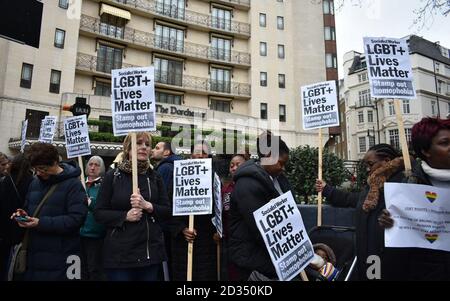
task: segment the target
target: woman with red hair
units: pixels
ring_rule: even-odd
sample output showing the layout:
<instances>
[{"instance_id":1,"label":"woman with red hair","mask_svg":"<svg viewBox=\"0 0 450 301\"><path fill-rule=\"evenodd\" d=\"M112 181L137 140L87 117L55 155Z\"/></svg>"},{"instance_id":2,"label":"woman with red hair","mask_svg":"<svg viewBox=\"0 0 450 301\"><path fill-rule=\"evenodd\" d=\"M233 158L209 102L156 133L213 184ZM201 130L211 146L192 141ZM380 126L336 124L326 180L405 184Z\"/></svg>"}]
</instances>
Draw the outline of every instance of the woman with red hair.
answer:
<instances>
[{"instance_id":1,"label":"woman with red hair","mask_svg":"<svg viewBox=\"0 0 450 301\"><path fill-rule=\"evenodd\" d=\"M413 168L413 176L408 178L408 183L427 185L450 189L450 119L424 118L412 128L412 146L417 156L420 160ZM391 254L384 259L390 261L385 264L389 267L385 274L388 280L450 280L450 253L448 252L416 248L398 249L394 248L390 248L386 251ZM394 225L394 221L390 216L389 210L384 209L379 219L380 226L386 228L390 228Z\"/></svg>"}]
</instances>

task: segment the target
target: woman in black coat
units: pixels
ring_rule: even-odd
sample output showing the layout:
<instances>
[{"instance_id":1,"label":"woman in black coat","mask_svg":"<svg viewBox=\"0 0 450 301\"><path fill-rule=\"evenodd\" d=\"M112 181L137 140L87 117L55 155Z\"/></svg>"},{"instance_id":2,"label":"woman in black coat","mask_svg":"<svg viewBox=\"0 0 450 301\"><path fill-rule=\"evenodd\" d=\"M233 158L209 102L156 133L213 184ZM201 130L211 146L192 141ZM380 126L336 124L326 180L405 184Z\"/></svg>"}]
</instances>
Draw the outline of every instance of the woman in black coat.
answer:
<instances>
[{"instance_id":1,"label":"woman in black coat","mask_svg":"<svg viewBox=\"0 0 450 301\"><path fill-rule=\"evenodd\" d=\"M413 166L413 175L407 179L407 183L433 186L446 189L450 189L450 119L443 120L434 118L424 118L412 128L412 145L416 154L421 160L421 162ZM417 248L386 248L386 268L385 279L390 280L429 281L446 281L450 280L450 252L436 250ZM394 221L390 216L389 211L385 209L380 217L380 226L383 228L390 228L394 225Z\"/></svg>"},{"instance_id":2,"label":"woman in black coat","mask_svg":"<svg viewBox=\"0 0 450 301\"><path fill-rule=\"evenodd\" d=\"M187 259L188 241L194 241L193 254L193 262L192 281L217 281L217 246L214 237L216 230L211 221L214 214L195 216L194 230L190 231L188 227L189 220L189 216L183 216L173 217L171 223L172 241L172 273L174 281L187 281ZM206 143L199 143L191 147L192 159L205 159L210 157L210 149Z\"/></svg>"},{"instance_id":3,"label":"woman in black coat","mask_svg":"<svg viewBox=\"0 0 450 301\"><path fill-rule=\"evenodd\" d=\"M27 154L36 175L31 184L25 202L25 210L18 209L12 218L19 216L26 216L27 221L18 221L19 226L29 230L29 241L27 257L27 267L23 280L50 281L58 281L79 279L79 273L72 274L67 272L72 266L66 262L76 262L75 258L80 256L80 239L79 230L87 214L86 193L79 178L82 171L72 162L60 164L57 150L53 145L44 143L36 143L31 146ZM56 183L56 188L46 201L37 217L31 217L45 195Z\"/></svg>"},{"instance_id":4,"label":"woman in black coat","mask_svg":"<svg viewBox=\"0 0 450 301\"><path fill-rule=\"evenodd\" d=\"M378 256L383 264L384 236L384 229L378 225L378 219L382 211L385 207L384 194L384 182L402 182L404 177L403 174L404 167L403 160L400 155L392 146L385 144L379 144L369 149L363 159L367 167L369 175L368 184L362 191L351 193L334 188L328 185L323 181L317 180L316 187L316 191L322 191L328 203L336 207L349 207L356 208L355 215L356 241L357 266L358 280L379 280L380 278L377 274L372 278L368 278L367 272L372 263L370 256ZM383 270L382 265L379 270Z\"/></svg>"},{"instance_id":5,"label":"woman in black coat","mask_svg":"<svg viewBox=\"0 0 450 301\"><path fill-rule=\"evenodd\" d=\"M137 133L138 186L140 191L134 195L132 191L131 140L131 134L124 139L124 159L117 168L108 172L105 177L98 194L96 207L94 211L94 215L98 223L105 225L107 231L103 248L104 267L107 277L110 281L158 281L158 272L163 261L167 260L162 232L161 223L169 218L171 213L171 207L161 177L150 168L149 157L151 153L151 135L147 133Z\"/></svg>"},{"instance_id":6,"label":"woman in black coat","mask_svg":"<svg viewBox=\"0 0 450 301\"><path fill-rule=\"evenodd\" d=\"M10 173L0 182L0 237L2 253L1 262L1 276L0 281L6 279L6 268L10 253L11 247L21 242L23 235L23 229L19 227L16 222L10 219L10 216L15 212L17 208L23 208L27 192L30 184L33 178L29 162L21 152L13 158Z\"/></svg>"}]
</instances>

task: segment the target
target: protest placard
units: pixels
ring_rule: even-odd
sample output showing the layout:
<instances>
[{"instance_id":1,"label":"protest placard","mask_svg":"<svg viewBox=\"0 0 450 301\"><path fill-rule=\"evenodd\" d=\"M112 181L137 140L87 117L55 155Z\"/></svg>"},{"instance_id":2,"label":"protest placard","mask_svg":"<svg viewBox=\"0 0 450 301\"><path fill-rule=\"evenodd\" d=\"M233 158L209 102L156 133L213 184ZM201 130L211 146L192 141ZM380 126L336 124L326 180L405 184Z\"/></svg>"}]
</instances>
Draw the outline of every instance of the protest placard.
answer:
<instances>
[{"instance_id":1,"label":"protest placard","mask_svg":"<svg viewBox=\"0 0 450 301\"><path fill-rule=\"evenodd\" d=\"M300 213L291 192L290 191L271 201L253 213L258 228L263 238L278 276L280 280L285 281L291 280L301 272L312 260L314 256L314 250L306 230Z\"/></svg>"},{"instance_id":2,"label":"protest placard","mask_svg":"<svg viewBox=\"0 0 450 301\"><path fill-rule=\"evenodd\" d=\"M27 119L23 121L22 121L21 138L21 147L20 151L23 153L25 148L26 142L26 136L28 124L28 119Z\"/></svg>"},{"instance_id":3,"label":"protest placard","mask_svg":"<svg viewBox=\"0 0 450 301\"><path fill-rule=\"evenodd\" d=\"M173 181L174 185L173 198L173 216L198 215L212 214L212 159L194 159L192 160L178 160L174 162L174 172Z\"/></svg>"},{"instance_id":4,"label":"protest placard","mask_svg":"<svg viewBox=\"0 0 450 301\"><path fill-rule=\"evenodd\" d=\"M428 249L450 251L450 190L426 185L406 184L386 183L384 191L385 195L386 207L390 213L394 221L394 226L390 229L386 229L385 234L385 246L399 248L424 248Z\"/></svg>"},{"instance_id":5,"label":"protest placard","mask_svg":"<svg viewBox=\"0 0 450 301\"><path fill-rule=\"evenodd\" d=\"M329 81L325 82L319 83L301 87L302 102L301 102L303 119L303 130L310 130L330 127L339 126L339 117L337 100L336 85L335 81Z\"/></svg>"},{"instance_id":6,"label":"protest placard","mask_svg":"<svg viewBox=\"0 0 450 301\"><path fill-rule=\"evenodd\" d=\"M112 107L113 129L115 136L121 136L133 132L156 131L156 113L155 100L154 77L154 67L145 67L143 68L133 68L116 70L112 70Z\"/></svg>"},{"instance_id":7,"label":"protest placard","mask_svg":"<svg viewBox=\"0 0 450 301\"><path fill-rule=\"evenodd\" d=\"M39 142L48 143L52 143L53 141L56 126L57 118L56 116L46 116L42 121L40 131Z\"/></svg>"},{"instance_id":8,"label":"protest placard","mask_svg":"<svg viewBox=\"0 0 450 301\"><path fill-rule=\"evenodd\" d=\"M414 88L412 71L408 46L405 39L400 39L381 37L364 37L364 44L368 74L372 98L393 98L412 99L416 98L416 92Z\"/></svg>"},{"instance_id":9,"label":"protest placard","mask_svg":"<svg viewBox=\"0 0 450 301\"><path fill-rule=\"evenodd\" d=\"M67 155L68 159L80 156L89 155L91 154L90 142L88 132L88 126L85 114L80 116L69 117L64 120L64 124L66 147Z\"/></svg>"},{"instance_id":10,"label":"protest placard","mask_svg":"<svg viewBox=\"0 0 450 301\"><path fill-rule=\"evenodd\" d=\"M222 205L221 186L221 182L219 177L216 172L215 174L214 172L214 183L213 187L214 205L214 211L215 215L212 219L212 222L216 229L217 229L217 232L222 238L223 236L222 212L223 207Z\"/></svg>"}]
</instances>

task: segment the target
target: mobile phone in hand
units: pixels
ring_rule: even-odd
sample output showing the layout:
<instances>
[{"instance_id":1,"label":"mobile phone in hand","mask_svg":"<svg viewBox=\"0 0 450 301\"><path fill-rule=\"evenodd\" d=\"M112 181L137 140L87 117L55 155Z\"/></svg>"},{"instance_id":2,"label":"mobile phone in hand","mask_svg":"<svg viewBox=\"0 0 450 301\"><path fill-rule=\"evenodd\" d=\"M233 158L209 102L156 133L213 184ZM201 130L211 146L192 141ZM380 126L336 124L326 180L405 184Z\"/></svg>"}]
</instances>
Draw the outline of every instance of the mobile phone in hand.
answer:
<instances>
[{"instance_id":1,"label":"mobile phone in hand","mask_svg":"<svg viewBox=\"0 0 450 301\"><path fill-rule=\"evenodd\" d=\"M26 222L30 221L30 218L26 216L16 216L15 219L16 221L21 222Z\"/></svg>"}]
</instances>

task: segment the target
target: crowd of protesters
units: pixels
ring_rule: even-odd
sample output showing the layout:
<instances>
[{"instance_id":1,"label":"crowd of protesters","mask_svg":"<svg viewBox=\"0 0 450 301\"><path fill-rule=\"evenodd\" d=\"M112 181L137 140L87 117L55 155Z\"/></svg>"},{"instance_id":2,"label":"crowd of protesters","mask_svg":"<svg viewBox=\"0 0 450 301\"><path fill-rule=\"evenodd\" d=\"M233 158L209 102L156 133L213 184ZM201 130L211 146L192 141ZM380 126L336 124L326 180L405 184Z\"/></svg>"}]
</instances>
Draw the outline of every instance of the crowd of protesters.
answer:
<instances>
[{"instance_id":1,"label":"crowd of protesters","mask_svg":"<svg viewBox=\"0 0 450 301\"><path fill-rule=\"evenodd\" d=\"M289 148L281 138L268 133L259 137L258 145L267 145L270 151L264 152L258 147L258 160L249 159L247 155L237 154L229 157L228 176L222 179L223 236L219 237L211 221L212 215L196 216L194 230L189 229L188 217L172 217L172 203L174 162L183 158L175 155L169 142L158 142L153 150L151 134L137 132L138 191L133 193L132 180L131 134L125 138L122 151L108 169L100 156L93 156L87 162L85 169L86 178L80 181L81 170L74 162L61 162L57 148L50 144L36 143L11 160L0 152L0 280L67 280L68 256L81 257L81 277L74 278L89 281L160 281L165 280L186 281L188 242L194 242L192 279L202 281L251 279L255 272L267 279L276 279L277 275L253 216L253 212L292 188L285 174L285 167L289 159ZM369 174L366 187L358 192L347 192L317 179L316 190L322 192L331 206L355 208L356 250L357 257L356 280L366 280L367 258L373 254L381 258L383 280L450 280L450 253L417 248L386 248L384 244L384 230L394 226L395 222L386 208L384 197L384 184L388 182L424 184L450 189L450 119L425 118L413 127L411 143L417 159L412 159L413 172L406 175L403 158L397 150L386 144L378 144L369 149L363 159ZM213 158L208 143L200 142L191 146L191 159ZM16 261L24 260L25 271L15 274ZM325 260L334 266L336 260L333 255ZM26 257L19 258L20 248L26 249ZM213 160L213 171L218 168Z\"/></svg>"}]
</instances>

